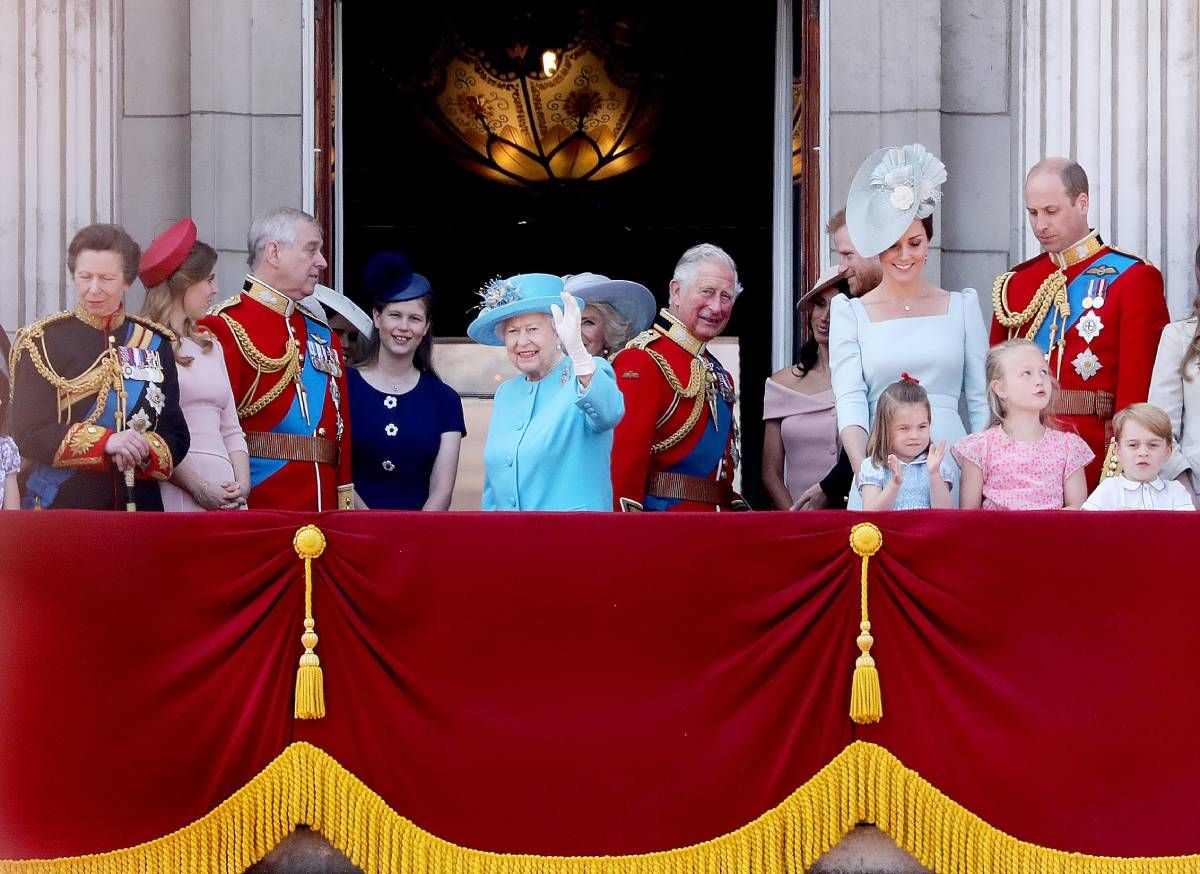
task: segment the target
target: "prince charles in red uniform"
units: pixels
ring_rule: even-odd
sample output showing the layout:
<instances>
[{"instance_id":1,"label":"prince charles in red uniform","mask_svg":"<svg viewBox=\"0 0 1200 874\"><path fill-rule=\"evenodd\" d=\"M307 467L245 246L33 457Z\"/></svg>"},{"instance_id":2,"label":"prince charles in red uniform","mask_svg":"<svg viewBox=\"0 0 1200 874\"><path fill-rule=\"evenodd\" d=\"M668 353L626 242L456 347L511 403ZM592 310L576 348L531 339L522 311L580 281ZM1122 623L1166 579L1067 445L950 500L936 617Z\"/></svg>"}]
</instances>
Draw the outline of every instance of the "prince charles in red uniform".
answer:
<instances>
[{"instance_id":1,"label":"prince charles in red uniform","mask_svg":"<svg viewBox=\"0 0 1200 874\"><path fill-rule=\"evenodd\" d=\"M1076 431L1090 446L1096 458L1086 470L1089 492L1098 484L1112 437L1111 421L1115 411L1146 400L1161 330L1169 320L1160 272L1141 258L1108 246L1088 224L1088 179L1080 165L1065 158L1048 158L1033 166L1027 178L1025 194L1029 223L1045 251L997 278L993 288L994 320L990 337L993 344L1014 336L1031 338L1042 348L1060 385L1055 411L1064 426Z\"/></svg>"},{"instance_id":2,"label":"prince charles in red uniform","mask_svg":"<svg viewBox=\"0 0 1200 874\"><path fill-rule=\"evenodd\" d=\"M748 509L732 485L739 458L738 431L733 411L736 392L731 378L706 346L725 329L740 288L733 260L721 248L705 243L688 250L680 260L670 284L670 308L661 311L650 329L633 339L612 364L625 402L625 414L615 431L612 458L614 509L642 511L703 511Z\"/></svg>"},{"instance_id":3,"label":"prince charles in red uniform","mask_svg":"<svg viewBox=\"0 0 1200 874\"><path fill-rule=\"evenodd\" d=\"M321 253L322 232L312 217L298 210L278 208L254 220L249 233L252 273L246 278L241 294L219 305L201 321L221 342L240 420L246 435L251 471L250 509L347 510L353 507L348 406L344 355L339 341L316 306L308 309L300 303L313 293L320 270L327 265Z\"/></svg>"}]
</instances>

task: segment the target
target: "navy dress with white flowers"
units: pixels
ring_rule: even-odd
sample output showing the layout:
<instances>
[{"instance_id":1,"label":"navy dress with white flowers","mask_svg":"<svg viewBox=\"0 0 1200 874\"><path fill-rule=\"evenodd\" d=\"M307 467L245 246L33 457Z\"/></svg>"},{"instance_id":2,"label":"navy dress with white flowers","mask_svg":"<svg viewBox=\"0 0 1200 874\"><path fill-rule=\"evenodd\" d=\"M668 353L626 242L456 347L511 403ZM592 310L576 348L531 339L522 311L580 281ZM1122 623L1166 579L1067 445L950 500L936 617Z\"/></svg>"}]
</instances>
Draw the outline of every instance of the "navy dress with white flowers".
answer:
<instances>
[{"instance_id":1,"label":"navy dress with white flowers","mask_svg":"<svg viewBox=\"0 0 1200 874\"><path fill-rule=\"evenodd\" d=\"M379 391L367 383L356 369L349 368L348 377L351 421L353 482L360 497L372 509L421 510L428 498L430 478L443 434L453 432L466 433L462 404L456 392L431 373L422 372L415 387L404 394L391 394Z\"/></svg>"}]
</instances>

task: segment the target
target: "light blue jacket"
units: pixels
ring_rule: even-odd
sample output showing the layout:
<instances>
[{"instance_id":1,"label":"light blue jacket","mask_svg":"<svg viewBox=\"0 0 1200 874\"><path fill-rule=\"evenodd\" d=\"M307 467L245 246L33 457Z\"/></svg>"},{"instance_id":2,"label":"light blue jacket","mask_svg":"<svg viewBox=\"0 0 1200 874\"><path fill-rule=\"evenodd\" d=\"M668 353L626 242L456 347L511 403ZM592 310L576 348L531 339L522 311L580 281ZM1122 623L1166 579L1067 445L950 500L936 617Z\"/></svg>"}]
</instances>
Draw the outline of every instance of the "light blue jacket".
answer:
<instances>
[{"instance_id":1,"label":"light blue jacket","mask_svg":"<svg viewBox=\"0 0 1200 874\"><path fill-rule=\"evenodd\" d=\"M531 381L521 374L505 382L498 388L484 451L485 477L482 498L482 510L520 510L559 511L582 510L611 511L613 507L611 476L612 431L624 414L624 400L609 362L595 357L596 370L586 391L581 393L569 359L565 355L557 367L541 380Z\"/></svg>"}]
</instances>

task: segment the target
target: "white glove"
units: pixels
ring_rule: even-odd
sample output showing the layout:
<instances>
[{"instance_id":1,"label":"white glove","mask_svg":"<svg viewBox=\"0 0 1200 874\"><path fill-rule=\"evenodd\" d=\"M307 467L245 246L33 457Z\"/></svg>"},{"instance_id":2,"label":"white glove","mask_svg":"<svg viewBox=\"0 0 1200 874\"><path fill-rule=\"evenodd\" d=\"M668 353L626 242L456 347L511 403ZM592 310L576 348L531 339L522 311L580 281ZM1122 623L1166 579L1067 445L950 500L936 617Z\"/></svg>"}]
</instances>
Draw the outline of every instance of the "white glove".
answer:
<instances>
[{"instance_id":1,"label":"white glove","mask_svg":"<svg viewBox=\"0 0 1200 874\"><path fill-rule=\"evenodd\" d=\"M555 304L551 308L556 331L566 354L570 357L576 377L590 376L595 370L595 360L587 351L582 339L581 328L581 313L576 298L567 291L563 291L561 295L565 305L562 310Z\"/></svg>"}]
</instances>

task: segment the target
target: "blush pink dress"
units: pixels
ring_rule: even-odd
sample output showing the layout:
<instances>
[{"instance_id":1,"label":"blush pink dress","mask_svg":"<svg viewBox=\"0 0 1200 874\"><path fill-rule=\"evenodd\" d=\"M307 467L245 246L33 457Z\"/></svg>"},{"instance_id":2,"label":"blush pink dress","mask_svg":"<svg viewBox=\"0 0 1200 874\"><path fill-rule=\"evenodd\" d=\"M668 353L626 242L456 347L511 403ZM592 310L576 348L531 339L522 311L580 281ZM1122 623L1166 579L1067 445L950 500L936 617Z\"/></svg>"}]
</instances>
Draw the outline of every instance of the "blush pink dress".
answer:
<instances>
[{"instance_id":1,"label":"blush pink dress","mask_svg":"<svg viewBox=\"0 0 1200 874\"><path fill-rule=\"evenodd\" d=\"M982 510L1029 510L1062 509L1065 502L1065 482L1071 474L1085 467L1095 456L1085 441L1075 433L1046 428L1041 440L1025 442L1012 439L998 424L981 432L963 437L954 444L951 451L961 467L967 460L979 467L983 474Z\"/></svg>"},{"instance_id":2,"label":"blush pink dress","mask_svg":"<svg viewBox=\"0 0 1200 874\"><path fill-rule=\"evenodd\" d=\"M785 484L793 501L797 500L808 488L824 479L837 462L840 450L835 399L832 389L809 395L789 388L769 377L766 382L763 410L763 421L779 419L785 455Z\"/></svg>"},{"instance_id":3,"label":"blush pink dress","mask_svg":"<svg viewBox=\"0 0 1200 874\"><path fill-rule=\"evenodd\" d=\"M181 405L191 436L191 447L179 467L187 469L216 485L235 479L230 457L232 451L246 451L247 445L238 417L221 345L215 340L207 351L189 337L182 337L177 355L192 356L191 365L177 365ZM186 490L168 482L159 484L165 512L204 511Z\"/></svg>"}]
</instances>

